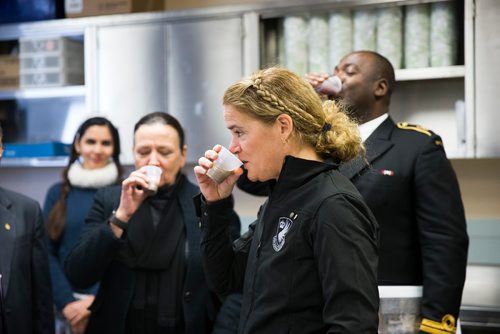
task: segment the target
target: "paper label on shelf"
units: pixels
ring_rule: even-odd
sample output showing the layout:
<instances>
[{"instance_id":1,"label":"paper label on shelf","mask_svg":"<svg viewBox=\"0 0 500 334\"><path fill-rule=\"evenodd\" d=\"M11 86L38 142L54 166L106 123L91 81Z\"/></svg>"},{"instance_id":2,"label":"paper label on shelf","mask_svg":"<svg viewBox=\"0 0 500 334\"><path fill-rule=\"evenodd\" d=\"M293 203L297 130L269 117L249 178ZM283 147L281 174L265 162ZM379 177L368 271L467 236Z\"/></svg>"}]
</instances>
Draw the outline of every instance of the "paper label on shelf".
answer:
<instances>
[{"instance_id":1,"label":"paper label on shelf","mask_svg":"<svg viewBox=\"0 0 500 334\"><path fill-rule=\"evenodd\" d=\"M77 13L81 13L83 10L83 0L65 0L65 12L68 13L74 14Z\"/></svg>"}]
</instances>

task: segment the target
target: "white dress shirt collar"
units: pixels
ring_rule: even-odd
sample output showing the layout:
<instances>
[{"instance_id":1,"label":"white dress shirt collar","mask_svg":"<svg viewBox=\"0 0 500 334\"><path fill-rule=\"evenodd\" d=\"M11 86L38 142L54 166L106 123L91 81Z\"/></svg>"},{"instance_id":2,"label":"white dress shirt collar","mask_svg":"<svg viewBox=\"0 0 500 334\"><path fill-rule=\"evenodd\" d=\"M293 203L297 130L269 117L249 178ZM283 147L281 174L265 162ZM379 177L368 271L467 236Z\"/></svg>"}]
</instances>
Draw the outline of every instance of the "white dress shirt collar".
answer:
<instances>
[{"instance_id":1,"label":"white dress shirt collar","mask_svg":"<svg viewBox=\"0 0 500 334\"><path fill-rule=\"evenodd\" d=\"M385 121L389 116L387 113L384 114L376 118L365 123L359 125L358 127L360 135L364 143L368 137L375 131L377 127Z\"/></svg>"}]
</instances>

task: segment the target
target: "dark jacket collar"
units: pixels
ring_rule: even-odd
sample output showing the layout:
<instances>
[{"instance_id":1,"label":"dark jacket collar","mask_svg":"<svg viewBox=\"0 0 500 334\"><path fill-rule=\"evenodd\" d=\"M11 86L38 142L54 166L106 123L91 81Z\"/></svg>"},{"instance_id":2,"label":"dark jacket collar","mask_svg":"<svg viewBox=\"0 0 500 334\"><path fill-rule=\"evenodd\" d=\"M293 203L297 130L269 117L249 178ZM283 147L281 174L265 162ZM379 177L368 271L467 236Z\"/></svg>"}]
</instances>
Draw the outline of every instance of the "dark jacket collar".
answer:
<instances>
[{"instance_id":1,"label":"dark jacket collar","mask_svg":"<svg viewBox=\"0 0 500 334\"><path fill-rule=\"evenodd\" d=\"M367 139L365 143L366 151L366 155L368 162L371 162L379 156L384 153L394 145L391 141L391 137L396 124L394 122L389 116Z\"/></svg>"},{"instance_id":2,"label":"dark jacket collar","mask_svg":"<svg viewBox=\"0 0 500 334\"><path fill-rule=\"evenodd\" d=\"M0 272L2 275L2 290L5 298L8 289L10 278L12 258L14 254L14 247L17 231L17 222L18 218L13 214L14 204L11 199L9 193L0 187L0 250L1 254L0 259Z\"/></svg>"},{"instance_id":3,"label":"dark jacket collar","mask_svg":"<svg viewBox=\"0 0 500 334\"><path fill-rule=\"evenodd\" d=\"M367 139L365 142L366 156L361 156L348 163L343 164L339 167L339 171L348 178L351 179L358 174L376 159L390 149L394 144L391 140L392 134L396 125L390 116L385 120L383 121Z\"/></svg>"},{"instance_id":4,"label":"dark jacket collar","mask_svg":"<svg viewBox=\"0 0 500 334\"><path fill-rule=\"evenodd\" d=\"M6 191L2 188L0 186L0 207L7 209L10 209L12 203L10 199L7 195Z\"/></svg>"},{"instance_id":5,"label":"dark jacket collar","mask_svg":"<svg viewBox=\"0 0 500 334\"><path fill-rule=\"evenodd\" d=\"M392 134L392 132L395 126L395 124L391 117L390 116L384 120L373 132L367 139L366 142L369 142L370 140L377 139L382 139L389 140Z\"/></svg>"},{"instance_id":6,"label":"dark jacket collar","mask_svg":"<svg viewBox=\"0 0 500 334\"><path fill-rule=\"evenodd\" d=\"M273 195L278 194L285 193L291 190L299 187L315 177L319 174L326 171L338 168L338 167L335 163L307 160L291 156L286 156L283 165L278 181L272 191Z\"/></svg>"}]
</instances>

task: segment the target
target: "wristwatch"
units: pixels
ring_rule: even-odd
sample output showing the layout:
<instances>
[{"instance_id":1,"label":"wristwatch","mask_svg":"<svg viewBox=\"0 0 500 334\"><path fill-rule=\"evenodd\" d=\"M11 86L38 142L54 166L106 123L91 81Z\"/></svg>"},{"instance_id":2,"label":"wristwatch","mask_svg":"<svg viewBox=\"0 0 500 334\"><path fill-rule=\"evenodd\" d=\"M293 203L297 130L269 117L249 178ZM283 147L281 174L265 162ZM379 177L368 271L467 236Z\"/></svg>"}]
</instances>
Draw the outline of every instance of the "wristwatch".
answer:
<instances>
[{"instance_id":1,"label":"wristwatch","mask_svg":"<svg viewBox=\"0 0 500 334\"><path fill-rule=\"evenodd\" d=\"M113 211L108 221L110 225L111 224L112 224L125 231L127 229L128 225L128 223L120 220L116 217L116 211Z\"/></svg>"}]
</instances>

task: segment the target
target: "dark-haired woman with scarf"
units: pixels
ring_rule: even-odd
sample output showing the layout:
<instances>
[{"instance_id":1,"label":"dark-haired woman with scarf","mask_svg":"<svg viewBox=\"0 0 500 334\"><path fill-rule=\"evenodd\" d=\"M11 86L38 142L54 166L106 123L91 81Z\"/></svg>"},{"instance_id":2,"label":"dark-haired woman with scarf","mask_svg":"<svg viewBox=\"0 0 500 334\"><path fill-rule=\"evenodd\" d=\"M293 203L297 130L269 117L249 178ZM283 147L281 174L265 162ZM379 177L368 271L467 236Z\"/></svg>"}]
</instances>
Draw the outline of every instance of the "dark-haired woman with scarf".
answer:
<instances>
[{"instance_id":1,"label":"dark-haired woman with scarf","mask_svg":"<svg viewBox=\"0 0 500 334\"><path fill-rule=\"evenodd\" d=\"M92 204L94 195L99 188L120 183L122 178L122 167L119 160L120 150L120 144L118 131L108 119L101 117L92 117L82 123L75 134L67 167L63 171L61 181L51 186L47 193L44 205L44 213L48 237L49 260L51 273L53 297L56 308L56 323L57 333L83 333L90 313L88 309L94 298L98 284L82 289L77 289L69 281L64 272L63 267L64 260L76 241L82 230L85 218Z\"/></svg>"}]
</instances>

